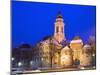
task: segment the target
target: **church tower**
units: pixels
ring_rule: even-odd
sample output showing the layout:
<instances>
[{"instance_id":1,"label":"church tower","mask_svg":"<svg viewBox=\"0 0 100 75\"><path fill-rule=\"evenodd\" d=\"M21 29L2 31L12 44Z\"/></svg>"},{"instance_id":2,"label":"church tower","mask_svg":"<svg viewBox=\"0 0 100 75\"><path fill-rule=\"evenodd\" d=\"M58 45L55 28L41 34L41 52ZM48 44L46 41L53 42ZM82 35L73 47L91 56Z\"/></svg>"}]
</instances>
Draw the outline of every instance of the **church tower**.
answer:
<instances>
[{"instance_id":1,"label":"church tower","mask_svg":"<svg viewBox=\"0 0 100 75\"><path fill-rule=\"evenodd\" d=\"M59 11L56 19L55 26L54 37L59 43L63 41L65 39L64 28L64 24L63 20L64 22L62 15L60 11Z\"/></svg>"}]
</instances>

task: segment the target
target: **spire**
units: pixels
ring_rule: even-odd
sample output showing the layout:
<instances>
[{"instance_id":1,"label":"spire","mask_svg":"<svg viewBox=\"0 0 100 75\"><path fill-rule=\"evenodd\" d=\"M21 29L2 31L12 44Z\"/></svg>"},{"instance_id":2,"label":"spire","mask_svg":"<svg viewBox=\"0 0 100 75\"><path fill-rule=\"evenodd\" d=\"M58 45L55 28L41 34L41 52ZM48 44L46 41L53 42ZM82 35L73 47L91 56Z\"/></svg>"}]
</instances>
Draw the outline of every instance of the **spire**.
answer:
<instances>
[{"instance_id":1,"label":"spire","mask_svg":"<svg viewBox=\"0 0 100 75\"><path fill-rule=\"evenodd\" d=\"M57 18L62 18L62 16L61 11L58 11L58 15Z\"/></svg>"},{"instance_id":2,"label":"spire","mask_svg":"<svg viewBox=\"0 0 100 75\"><path fill-rule=\"evenodd\" d=\"M63 41L65 39L64 30L64 25L63 18L61 12L62 11L58 11L58 13L55 24L55 28L54 37L59 43Z\"/></svg>"}]
</instances>

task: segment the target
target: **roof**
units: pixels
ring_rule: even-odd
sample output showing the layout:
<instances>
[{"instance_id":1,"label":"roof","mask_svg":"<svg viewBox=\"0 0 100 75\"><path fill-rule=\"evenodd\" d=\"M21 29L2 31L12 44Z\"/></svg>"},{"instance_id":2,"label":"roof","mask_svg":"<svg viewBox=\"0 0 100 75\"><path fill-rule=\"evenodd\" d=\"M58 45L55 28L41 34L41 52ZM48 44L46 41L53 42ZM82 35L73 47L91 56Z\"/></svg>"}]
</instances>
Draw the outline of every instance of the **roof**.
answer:
<instances>
[{"instance_id":1,"label":"roof","mask_svg":"<svg viewBox=\"0 0 100 75\"><path fill-rule=\"evenodd\" d=\"M22 46L21 44L19 48L30 48L32 47L28 44L22 44Z\"/></svg>"},{"instance_id":2,"label":"roof","mask_svg":"<svg viewBox=\"0 0 100 75\"><path fill-rule=\"evenodd\" d=\"M58 11L58 15L57 18L62 18L62 16L61 11Z\"/></svg>"},{"instance_id":3,"label":"roof","mask_svg":"<svg viewBox=\"0 0 100 75\"><path fill-rule=\"evenodd\" d=\"M91 46L87 44L83 46L85 47L83 48L91 48Z\"/></svg>"},{"instance_id":4,"label":"roof","mask_svg":"<svg viewBox=\"0 0 100 75\"><path fill-rule=\"evenodd\" d=\"M67 46L66 46L61 50L68 50L71 49Z\"/></svg>"},{"instance_id":5,"label":"roof","mask_svg":"<svg viewBox=\"0 0 100 75\"><path fill-rule=\"evenodd\" d=\"M84 41L81 40L73 40L69 43L80 43Z\"/></svg>"},{"instance_id":6,"label":"roof","mask_svg":"<svg viewBox=\"0 0 100 75\"><path fill-rule=\"evenodd\" d=\"M74 40L78 40L81 39L80 36L76 36L75 35Z\"/></svg>"}]
</instances>

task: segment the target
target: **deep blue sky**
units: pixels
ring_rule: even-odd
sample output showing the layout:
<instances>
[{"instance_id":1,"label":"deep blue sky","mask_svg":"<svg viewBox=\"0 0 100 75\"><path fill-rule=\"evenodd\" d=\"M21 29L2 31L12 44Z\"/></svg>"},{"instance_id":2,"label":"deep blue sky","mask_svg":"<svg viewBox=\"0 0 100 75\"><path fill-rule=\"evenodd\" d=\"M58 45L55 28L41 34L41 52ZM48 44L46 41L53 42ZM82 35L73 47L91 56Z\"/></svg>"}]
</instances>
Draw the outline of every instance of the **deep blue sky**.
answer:
<instances>
[{"instance_id":1,"label":"deep blue sky","mask_svg":"<svg viewBox=\"0 0 100 75\"><path fill-rule=\"evenodd\" d=\"M43 37L50 35L53 36L54 30L54 23L59 10L60 10L63 16L64 21L65 25L65 31L66 39L68 40L72 40L75 36L79 35L82 39L83 41L87 41L89 36L93 35L93 36L95 35L96 21L96 7L94 6L89 6L77 5L61 4L40 3L36 2L24 2L12 1L12 9L11 13L12 19L12 47L16 47L23 43L27 43L33 45L40 41Z\"/></svg>"}]
</instances>

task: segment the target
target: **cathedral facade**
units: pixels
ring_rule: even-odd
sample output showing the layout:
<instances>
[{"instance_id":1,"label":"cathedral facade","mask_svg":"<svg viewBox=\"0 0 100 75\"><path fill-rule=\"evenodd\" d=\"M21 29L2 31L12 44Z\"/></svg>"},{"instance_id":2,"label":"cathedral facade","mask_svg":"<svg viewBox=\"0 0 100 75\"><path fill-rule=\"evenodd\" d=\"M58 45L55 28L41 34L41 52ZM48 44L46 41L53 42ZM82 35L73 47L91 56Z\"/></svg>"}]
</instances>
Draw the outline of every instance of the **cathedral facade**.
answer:
<instances>
[{"instance_id":1,"label":"cathedral facade","mask_svg":"<svg viewBox=\"0 0 100 75\"><path fill-rule=\"evenodd\" d=\"M92 64L91 65L92 59L92 52L91 52L92 50L90 45L84 45L84 44L80 37L75 37L71 42L70 40L70 44L68 44L66 38L65 39L64 26L65 25L64 22L61 12L59 12L56 19L54 27L54 35L50 37L47 38L39 43L37 47L38 49L39 58L36 58L41 60L39 60L40 64L38 64L39 67L44 68L58 68L67 67L71 67L75 65L80 66L91 66Z\"/></svg>"}]
</instances>

